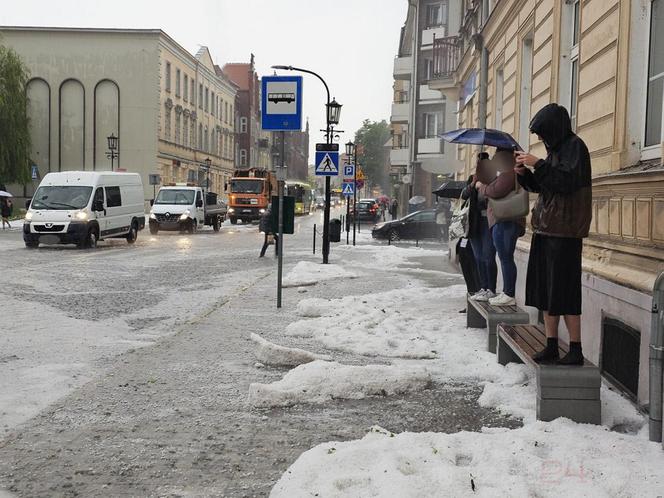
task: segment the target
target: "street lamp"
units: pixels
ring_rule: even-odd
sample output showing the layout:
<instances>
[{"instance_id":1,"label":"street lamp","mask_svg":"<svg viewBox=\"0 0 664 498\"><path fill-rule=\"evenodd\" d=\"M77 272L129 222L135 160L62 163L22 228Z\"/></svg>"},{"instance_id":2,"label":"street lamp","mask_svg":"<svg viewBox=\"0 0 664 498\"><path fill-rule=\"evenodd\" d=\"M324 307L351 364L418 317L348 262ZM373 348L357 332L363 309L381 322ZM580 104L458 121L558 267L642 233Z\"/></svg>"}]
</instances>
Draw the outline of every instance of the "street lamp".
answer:
<instances>
[{"instance_id":1,"label":"street lamp","mask_svg":"<svg viewBox=\"0 0 664 498\"><path fill-rule=\"evenodd\" d=\"M119 143L119 138L112 133L107 139L108 145L108 152L106 152L106 156L111 160L111 172L114 168L114 160L119 157L118 147Z\"/></svg>"},{"instance_id":2,"label":"street lamp","mask_svg":"<svg viewBox=\"0 0 664 498\"><path fill-rule=\"evenodd\" d=\"M212 162L212 161L209 157L204 161L205 163L207 172L206 187L209 192L210 189L210 179L209 181L210 174L210 170Z\"/></svg>"},{"instance_id":3,"label":"street lamp","mask_svg":"<svg viewBox=\"0 0 664 498\"><path fill-rule=\"evenodd\" d=\"M335 100L331 100L329 88L324 79L318 74L312 71L306 69L285 65L273 65L272 69L279 70L283 70L300 72L312 75L319 79L323 84L325 88L327 96L326 107L326 141L327 145L331 145L334 140L334 133L333 126L339 124L341 105ZM330 176L326 176L325 181L325 204L324 215L323 238L323 264L328 264L329 260L330 245L329 234L330 211L331 195L331 181Z\"/></svg>"}]
</instances>

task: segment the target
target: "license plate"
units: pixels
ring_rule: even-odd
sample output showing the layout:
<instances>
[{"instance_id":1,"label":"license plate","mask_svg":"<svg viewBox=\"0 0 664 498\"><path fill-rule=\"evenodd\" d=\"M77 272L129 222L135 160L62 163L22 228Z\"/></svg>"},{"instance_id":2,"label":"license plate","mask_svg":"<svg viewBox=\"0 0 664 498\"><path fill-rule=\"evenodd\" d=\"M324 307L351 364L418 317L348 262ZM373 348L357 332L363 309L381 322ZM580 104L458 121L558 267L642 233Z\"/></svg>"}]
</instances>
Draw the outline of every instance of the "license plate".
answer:
<instances>
[{"instance_id":1,"label":"license plate","mask_svg":"<svg viewBox=\"0 0 664 498\"><path fill-rule=\"evenodd\" d=\"M40 236L40 242L46 244L57 244L60 242L60 238L58 236L54 235L42 235L44 236Z\"/></svg>"},{"instance_id":2,"label":"license plate","mask_svg":"<svg viewBox=\"0 0 664 498\"><path fill-rule=\"evenodd\" d=\"M252 211L250 209L246 209L242 211L245 213L251 213Z\"/></svg>"}]
</instances>

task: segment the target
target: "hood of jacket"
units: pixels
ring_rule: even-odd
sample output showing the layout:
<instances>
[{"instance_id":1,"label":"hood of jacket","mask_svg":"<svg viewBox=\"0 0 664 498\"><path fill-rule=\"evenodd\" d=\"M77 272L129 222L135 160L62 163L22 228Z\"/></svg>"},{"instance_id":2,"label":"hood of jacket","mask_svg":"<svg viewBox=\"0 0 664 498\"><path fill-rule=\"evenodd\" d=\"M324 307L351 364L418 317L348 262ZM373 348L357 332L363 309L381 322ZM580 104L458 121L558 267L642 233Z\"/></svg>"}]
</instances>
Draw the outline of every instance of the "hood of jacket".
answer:
<instances>
[{"instance_id":1,"label":"hood of jacket","mask_svg":"<svg viewBox=\"0 0 664 498\"><path fill-rule=\"evenodd\" d=\"M570 117L566 108L557 104L553 103L547 105L537 112L531 121L529 128L531 132L540 136L548 149L555 149L567 138L573 134Z\"/></svg>"}]
</instances>

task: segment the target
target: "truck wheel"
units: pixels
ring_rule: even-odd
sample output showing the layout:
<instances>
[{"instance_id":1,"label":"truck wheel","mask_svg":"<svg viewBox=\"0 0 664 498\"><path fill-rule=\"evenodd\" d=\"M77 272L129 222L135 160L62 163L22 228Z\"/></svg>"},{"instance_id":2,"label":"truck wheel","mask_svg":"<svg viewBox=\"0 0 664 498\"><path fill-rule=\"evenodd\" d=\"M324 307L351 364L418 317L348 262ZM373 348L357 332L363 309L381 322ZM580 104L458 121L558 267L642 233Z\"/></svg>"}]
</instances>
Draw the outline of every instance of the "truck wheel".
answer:
<instances>
[{"instance_id":1,"label":"truck wheel","mask_svg":"<svg viewBox=\"0 0 664 498\"><path fill-rule=\"evenodd\" d=\"M133 221L130 230L126 237L126 239L129 244L133 244L136 242L138 233L138 229L137 222Z\"/></svg>"},{"instance_id":2,"label":"truck wheel","mask_svg":"<svg viewBox=\"0 0 664 498\"><path fill-rule=\"evenodd\" d=\"M187 229L187 232L190 234L194 234L197 230L197 222L196 220L192 220L189 225Z\"/></svg>"},{"instance_id":3,"label":"truck wheel","mask_svg":"<svg viewBox=\"0 0 664 498\"><path fill-rule=\"evenodd\" d=\"M214 217L213 225L213 229L215 232L219 232L220 228L220 218L217 216Z\"/></svg>"},{"instance_id":4,"label":"truck wheel","mask_svg":"<svg viewBox=\"0 0 664 498\"><path fill-rule=\"evenodd\" d=\"M236 225L238 220L234 217L230 217L230 221L232 225Z\"/></svg>"}]
</instances>

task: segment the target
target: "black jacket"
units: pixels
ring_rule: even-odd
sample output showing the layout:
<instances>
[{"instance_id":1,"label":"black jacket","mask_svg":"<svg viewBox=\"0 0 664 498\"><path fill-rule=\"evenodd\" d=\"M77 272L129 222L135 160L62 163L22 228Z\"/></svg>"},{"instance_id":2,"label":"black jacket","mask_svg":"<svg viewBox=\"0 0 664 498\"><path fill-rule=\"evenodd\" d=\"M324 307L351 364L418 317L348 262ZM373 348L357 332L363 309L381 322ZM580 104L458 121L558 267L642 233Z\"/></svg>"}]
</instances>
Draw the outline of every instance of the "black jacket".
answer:
<instances>
[{"instance_id":1,"label":"black jacket","mask_svg":"<svg viewBox=\"0 0 664 498\"><path fill-rule=\"evenodd\" d=\"M592 217L592 191L591 164L589 152L583 140L572 132L569 114L565 108L556 104L549 104L540 110L530 122L530 131L538 135L543 139L548 153L547 157L536 164L533 173L529 169L526 174L519 177L519 182L526 190L539 194L532 213L532 225L535 233L560 237L587 238Z\"/></svg>"},{"instance_id":2,"label":"black jacket","mask_svg":"<svg viewBox=\"0 0 664 498\"><path fill-rule=\"evenodd\" d=\"M259 231L266 234L272 234L271 214L271 210L268 209L261 217L259 223Z\"/></svg>"},{"instance_id":3,"label":"black jacket","mask_svg":"<svg viewBox=\"0 0 664 498\"><path fill-rule=\"evenodd\" d=\"M487 200L480 201L477 189L471 185L473 176L470 176L467 182L467 185L462 192L461 198L470 202L468 216L468 238L476 238L481 237L482 224L481 223L482 211L487 209Z\"/></svg>"}]
</instances>

